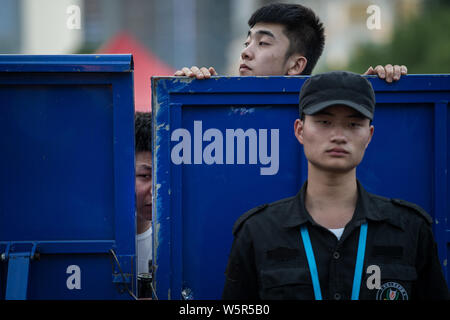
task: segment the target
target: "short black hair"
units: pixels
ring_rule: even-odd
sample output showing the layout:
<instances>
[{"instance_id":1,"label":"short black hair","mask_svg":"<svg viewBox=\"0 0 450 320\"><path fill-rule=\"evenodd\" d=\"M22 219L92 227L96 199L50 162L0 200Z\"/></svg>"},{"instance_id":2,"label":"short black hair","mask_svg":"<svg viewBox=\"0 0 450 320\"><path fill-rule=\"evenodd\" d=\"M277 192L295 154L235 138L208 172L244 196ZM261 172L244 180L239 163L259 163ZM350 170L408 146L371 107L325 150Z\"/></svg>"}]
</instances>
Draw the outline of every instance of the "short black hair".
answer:
<instances>
[{"instance_id":1,"label":"short black hair","mask_svg":"<svg viewBox=\"0 0 450 320\"><path fill-rule=\"evenodd\" d=\"M135 153L146 151L150 151L151 153L152 147L152 114L147 112L136 112L135 115Z\"/></svg>"},{"instance_id":2,"label":"short black hair","mask_svg":"<svg viewBox=\"0 0 450 320\"><path fill-rule=\"evenodd\" d=\"M290 41L290 45L286 54L286 59L295 53L299 53L306 57L307 63L305 68L302 73L304 75L310 75L323 51L325 40L324 28L322 23L318 17L311 9L298 4L273 3L262 7L253 13L248 22L250 29L257 23L274 23L284 25L284 32Z\"/></svg>"}]
</instances>

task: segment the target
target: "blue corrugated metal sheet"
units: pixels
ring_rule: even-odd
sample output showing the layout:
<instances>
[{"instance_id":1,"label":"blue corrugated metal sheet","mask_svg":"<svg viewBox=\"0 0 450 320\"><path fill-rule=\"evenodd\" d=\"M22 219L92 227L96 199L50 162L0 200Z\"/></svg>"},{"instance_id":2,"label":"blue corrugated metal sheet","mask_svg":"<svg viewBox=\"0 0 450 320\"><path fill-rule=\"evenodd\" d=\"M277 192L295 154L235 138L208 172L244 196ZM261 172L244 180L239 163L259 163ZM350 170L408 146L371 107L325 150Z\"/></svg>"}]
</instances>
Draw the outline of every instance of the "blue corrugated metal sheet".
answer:
<instances>
[{"instance_id":1,"label":"blue corrugated metal sheet","mask_svg":"<svg viewBox=\"0 0 450 320\"><path fill-rule=\"evenodd\" d=\"M57 299L130 299L129 295L122 285L112 282L120 272L111 250L115 253L124 273L131 275L129 289L135 291L135 225L133 65L131 55L118 55L22 56L0 55L0 207L0 251L4 258L0 263L0 298ZM28 281L22 284L9 277L17 269L9 262L12 255L19 254L31 256ZM79 286L70 286L76 271L80 276ZM16 280L25 276L21 270L14 275ZM12 293L19 286L22 293L18 296Z\"/></svg>"},{"instance_id":2,"label":"blue corrugated metal sheet","mask_svg":"<svg viewBox=\"0 0 450 320\"><path fill-rule=\"evenodd\" d=\"M123 54L97 55L92 54L52 55L14 55L2 54L0 57L0 72L61 72L129 72L134 69L132 55Z\"/></svg>"},{"instance_id":3,"label":"blue corrugated metal sheet","mask_svg":"<svg viewBox=\"0 0 450 320\"><path fill-rule=\"evenodd\" d=\"M218 299L221 295L227 258L232 242L232 224L242 213L256 206L296 194L306 178L307 163L301 147L293 135L293 124L298 115L298 103L299 89L307 77L214 77L209 80L195 80L184 78L153 78L153 107L155 144L153 152L154 170L154 261L156 270L155 281L158 296L162 299L180 299L182 290L189 289L193 299ZM376 93L377 104L374 121L375 134L362 162L357 171L357 176L368 191L388 197L405 199L421 206L434 218L433 230L438 245L439 255L447 281L449 276L448 269L450 198L448 169L450 165L449 149L450 115L448 103L450 99L450 75L408 75L391 85L373 76L368 76ZM270 142L270 133L279 130L279 150L278 169L274 175L261 175L261 169L270 166L260 157L250 161L247 150L243 162L238 165L236 155L234 164L226 164L226 129L254 130L256 140L264 137L258 135L260 129L265 129ZM216 159L222 159L223 163L210 163L206 149L213 139L203 136L209 129L211 136L222 137L223 155L215 155ZM180 159L171 159L172 150L185 138L189 143L189 155L185 155L191 164L176 164Z\"/></svg>"}]
</instances>

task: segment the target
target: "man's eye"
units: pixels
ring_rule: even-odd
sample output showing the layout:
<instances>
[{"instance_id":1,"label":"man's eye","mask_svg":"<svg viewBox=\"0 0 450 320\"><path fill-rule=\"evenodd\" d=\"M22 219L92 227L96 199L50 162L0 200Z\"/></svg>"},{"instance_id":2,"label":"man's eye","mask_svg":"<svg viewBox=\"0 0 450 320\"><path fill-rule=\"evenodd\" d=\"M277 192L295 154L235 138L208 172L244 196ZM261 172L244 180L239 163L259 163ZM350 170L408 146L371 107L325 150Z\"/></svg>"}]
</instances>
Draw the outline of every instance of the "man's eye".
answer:
<instances>
[{"instance_id":1,"label":"man's eye","mask_svg":"<svg viewBox=\"0 0 450 320\"><path fill-rule=\"evenodd\" d=\"M243 46L244 44L244 47L248 47L249 43L250 42L244 42Z\"/></svg>"},{"instance_id":2,"label":"man's eye","mask_svg":"<svg viewBox=\"0 0 450 320\"><path fill-rule=\"evenodd\" d=\"M326 120L317 120L316 122L322 125L330 125L331 123L330 121Z\"/></svg>"},{"instance_id":3,"label":"man's eye","mask_svg":"<svg viewBox=\"0 0 450 320\"><path fill-rule=\"evenodd\" d=\"M269 43L261 41L260 40L259 45L269 45Z\"/></svg>"},{"instance_id":4,"label":"man's eye","mask_svg":"<svg viewBox=\"0 0 450 320\"><path fill-rule=\"evenodd\" d=\"M361 127L361 124L359 123L352 122L351 124L350 122L350 127L353 128L357 128Z\"/></svg>"}]
</instances>

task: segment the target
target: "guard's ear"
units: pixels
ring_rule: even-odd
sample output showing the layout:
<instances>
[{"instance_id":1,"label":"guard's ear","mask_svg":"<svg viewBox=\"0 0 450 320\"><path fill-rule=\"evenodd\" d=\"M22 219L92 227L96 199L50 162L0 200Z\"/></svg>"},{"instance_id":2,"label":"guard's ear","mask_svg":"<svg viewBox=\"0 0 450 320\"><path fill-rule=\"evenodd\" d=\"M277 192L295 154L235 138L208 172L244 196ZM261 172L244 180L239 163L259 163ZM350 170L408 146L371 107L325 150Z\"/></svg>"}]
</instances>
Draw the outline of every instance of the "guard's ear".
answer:
<instances>
[{"instance_id":1,"label":"guard's ear","mask_svg":"<svg viewBox=\"0 0 450 320\"><path fill-rule=\"evenodd\" d=\"M288 69L286 74L292 76L297 75L301 75L305 68L306 68L307 60L305 57L299 54L294 54L288 59L287 63Z\"/></svg>"},{"instance_id":2,"label":"guard's ear","mask_svg":"<svg viewBox=\"0 0 450 320\"><path fill-rule=\"evenodd\" d=\"M374 126L372 125L370 125L370 132L367 143L366 144L365 148L367 148L369 144L370 143L374 133Z\"/></svg>"},{"instance_id":3,"label":"guard's ear","mask_svg":"<svg viewBox=\"0 0 450 320\"><path fill-rule=\"evenodd\" d=\"M303 136L304 120L298 119L296 119L294 123L294 132L297 139L300 143L301 144L303 145Z\"/></svg>"}]
</instances>

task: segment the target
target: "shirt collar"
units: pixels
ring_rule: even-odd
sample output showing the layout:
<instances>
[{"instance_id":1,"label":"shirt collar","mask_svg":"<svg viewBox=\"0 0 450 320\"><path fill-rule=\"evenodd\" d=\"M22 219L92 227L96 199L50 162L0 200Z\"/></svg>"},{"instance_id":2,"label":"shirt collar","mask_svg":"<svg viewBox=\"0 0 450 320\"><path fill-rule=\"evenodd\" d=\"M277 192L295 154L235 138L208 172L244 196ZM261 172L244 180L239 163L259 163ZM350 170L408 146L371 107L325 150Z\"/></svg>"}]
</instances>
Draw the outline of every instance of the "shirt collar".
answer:
<instances>
[{"instance_id":1,"label":"shirt collar","mask_svg":"<svg viewBox=\"0 0 450 320\"><path fill-rule=\"evenodd\" d=\"M389 214L390 211L380 208L374 200L372 195L366 191L357 179L358 198L356 208L351 223L357 226L368 220L381 221L385 220L397 227L404 228L402 221ZM291 209L286 211L286 215L283 220L284 220L283 227L295 227L308 222L314 225L317 225L305 208L305 197L307 185L307 180L305 182L300 190L294 198Z\"/></svg>"},{"instance_id":2,"label":"shirt collar","mask_svg":"<svg viewBox=\"0 0 450 320\"><path fill-rule=\"evenodd\" d=\"M311 217L307 211L305 207L305 196L307 184L307 181L305 181L302 187L293 200L291 208L285 212L286 216L284 217L284 221L282 225L285 227L295 227L299 225L303 224L308 221L314 223Z\"/></svg>"},{"instance_id":3,"label":"shirt collar","mask_svg":"<svg viewBox=\"0 0 450 320\"><path fill-rule=\"evenodd\" d=\"M405 230L405 226L403 221L400 216L392 214L392 208L388 205L391 203L389 199L378 196L370 193L365 190L362 186L358 180L357 180L359 196L358 199L358 204L357 209L355 213L355 218L362 220L368 219L375 221L385 221L389 223L394 226L398 227ZM360 209L361 213L358 212L358 208Z\"/></svg>"}]
</instances>

